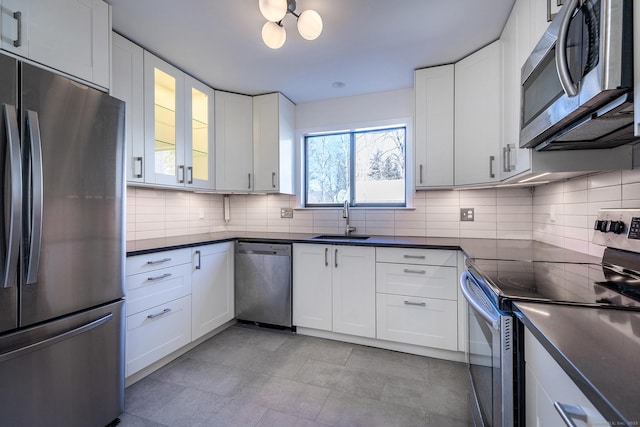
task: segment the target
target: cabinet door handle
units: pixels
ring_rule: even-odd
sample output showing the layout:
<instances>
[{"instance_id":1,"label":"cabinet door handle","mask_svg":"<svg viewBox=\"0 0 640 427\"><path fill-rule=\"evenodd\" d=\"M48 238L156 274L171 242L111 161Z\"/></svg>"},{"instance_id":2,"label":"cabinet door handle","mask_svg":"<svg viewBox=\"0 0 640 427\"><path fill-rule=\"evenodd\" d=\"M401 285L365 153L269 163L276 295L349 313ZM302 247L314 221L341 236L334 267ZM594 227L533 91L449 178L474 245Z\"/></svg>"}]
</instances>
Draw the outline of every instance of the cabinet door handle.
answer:
<instances>
[{"instance_id":1,"label":"cabinet door handle","mask_svg":"<svg viewBox=\"0 0 640 427\"><path fill-rule=\"evenodd\" d=\"M326 248L325 249L325 266L326 268L329 264L328 263L328 250L330 249Z\"/></svg>"},{"instance_id":2,"label":"cabinet door handle","mask_svg":"<svg viewBox=\"0 0 640 427\"><path fill-rule=\"evenodd\" d=\"M251 189L251 173L248 173L248 189Z\"/></svg>"},{"instance_id":3,"label":"cabinet door handle","mask_svg":"<svg viewBox=\"0 0 640 427\"><path fill-rule=\"evenodd\" d=\"M149 281L154 281L164 279L169 277L173 275L170 273L166 273L159 276L149 277L146 279Z\"/></svg>"},{"instance_id":4,"label":"cabinet door handle","mask_svg":"<svg viewBox=\"0 0 640 427\"><path fill-rule=\"evenodd\" d=\"M334 255L334 265L336 269L338 266L338 250L336 247Z\"/></svg>"},{"instance_id":5,"label":"cabinet door handle","mask_svg":"<svg viewBox=\"0 0 640 427\"><path fill-rule=\"evenodd\" d=\"M423 166L421 163L419 166L419 183L422 184L423 182Z\"/></svg>"},{"instance_id":6,"label":"cabinet door handle","mask_svg":"<svg viewBox=\"0 0 640 427\"><path fill-rule=\"evenodd\" d=\"M168 313L172 311L171 310L170 308L165 308L165 309L158 313L149 315L147 317L148 319L152 319L163 315Z\"/></svg>"},{"instance_id":7,"label":"cabinet door handle","mask_svg":"<svg viewBox=\"0 0 640 427\"><path fill-rule=\"evenodd\" d=\"M490 156L489 159L489 174L490 178L495 178L495 174L493 168L493 164L495 160L495 156Z\"/></svg>"},{"instance_id":8,"label":"cabinet door handle","mask_svg":"<svg viewBox=\"0 0 640 427\"><path fill-rule=\"evenodd\" d=\"M155 265L160 264L171 261L173 259L169 258L164 258L164 259L153 261L147 261L147 264L150 265Z\"/></svg>"},{"instance_id":9,"label":"cabinet door handle","mask_svg":"<svg viewBox=\"0 0 640 427\"><path fill-rule=\"evenodd\" d=\"M404 258L407 259L421 259L423 260L427 258L423 255L404 255Z\"/></svg>"},{"instance_id":10,"label":"cabinet door handle","mask_svg":"<svg viewBox=\"0 0 640 427\"><path fill-rule=\"evenodd\" d=\"M512 164L512 158L511 153L512 155L512 150L515 150L515 145L513 144L508 144L507 147L507 162L508 168L507 172L509 172L515 170L515 164Z\"/></svg>"},{"instance_id":11,"label":"cabinet door handle","mask_svg":"<svg viewBox=\"0 0 640 427\"><path fill-rule=\"evenodd\" d=\"M426 307L426 303L424 302L414 302L405 300L404 303L406 305L419 306Z\"/></svg>"},{"instance_id":12,"label":"cabinet door handle","mask_svg":"<svg viewBox=\"0 0 640 427\"><path fill-rule=\"evenodd\" d=\"M275 177L276 179L276 173L274 172L272 172L272 188L276 188Z\"/></svg>"},{"instance_id":13,"label":"cabinet door handle","mask_svg":"<svg viewBox=\"0 0 640 427\"><path fill-rule=\"evenodd\" d=\"M554 407L560 416L563 420L567 427L576 427L576 425L573 421L573 419L576 419L587 422L587 416L583 409L578 406L575 406L561 403L556 401L554 403Z\"/></svg>"},{"instance_id":14,"label":"cabinet door handle","mask_svg":"<svg viewBox=\"0 0 640 427\"><path fill-rule=\"evenodd\" d=\"M427 273L426 272L425 270L418 270L404 269L404 273L419 274L423 275Z\"/></svg>"},{"instance_id":15,"label":"cabinet door handle","mask_svg":"<svg viewBox=\"0 0 640 427\"><path fill-rule=\"evenodd\" d=\"M180 183L184 183L185 179L184 174L185 174L184 165L180 165L178 168L178 182Z\"/></svg>"},{"instance_id":16,"label":"cabinet door handle","mask_svg":"<svg viewBox=\"0 0 640 427\"><path fill-rule=\"evenodd\" d=\"M187 183L189 184L193 184L193 169L190 165L188 168L187 166Z\"/></svg>"},{"instance_id":17,"label":"cabinet door handle","mask_svg":"<svg viewBox=\"0 0 640 427\"><path fill-rule=\"evenodd\" d=\"M508 159L507 161L508 156L507 151L508 153L508 150L506 146L502 148L503 154L502 158L503 164L503 172L509 172Z\"/></svg>"},{"instance_id":18,"label":"cabinet door handle","mask_svg":"<svg viewBox=\"0 0 640 427\"><path fill-rule=\"evenodd\" d=\"M134 160L134 177L137 178L142 178L143 176L143 158L141 157L135 157Z\"/></svg>"},{"instance_id":19,"label":"cabinet door handle","mask_svg":"<svg viewBox=\"0 0 640 427\"><path fill-rule=\"evenodd\" d=\"M17 22L17 36L16 40L13 41L13 46L16 47L20 47L22 44L22 15L21 11L17 11L13 13L13 17Z\"/></svg>"},{"instance_id":20,"label":"cabinet door handle","mask_svg":"<svg viewBox=\"0 0 640 427\"><path fill-rule=\"evenodd\" d=\"M196 270L200 270L201 268L201 251L199 250L197 251L195 251L195 253L198 257L198 262L196 266L195 267Z\"/></svg>"}]
</instances>

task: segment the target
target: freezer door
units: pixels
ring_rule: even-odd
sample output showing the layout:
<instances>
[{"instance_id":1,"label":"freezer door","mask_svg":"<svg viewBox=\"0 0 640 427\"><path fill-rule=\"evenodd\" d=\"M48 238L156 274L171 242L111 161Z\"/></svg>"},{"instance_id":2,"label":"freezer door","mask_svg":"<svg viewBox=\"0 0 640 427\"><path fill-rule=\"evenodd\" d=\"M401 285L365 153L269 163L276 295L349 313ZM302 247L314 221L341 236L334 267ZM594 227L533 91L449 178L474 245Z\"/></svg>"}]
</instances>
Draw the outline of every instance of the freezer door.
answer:
<instances>
[{"instance_id":1,"label":"freezer door","mask_svg":"<svg viewBox=\"0 0 640 427\"><path fill-rule=\"evenodd\" d=\"M21 64L22 85L21 102L22 147L24 183L23 222L22 289L20 295L20 325L25 326L118 299L123 296L123 274L124 252L123 215L124 103L101 92L52 73L27 64Z\"/></svg>"},{"instance_id":2,"label":"freezer door","mask_svg":"<svg viewBox=\"0 0 640 427\"><path fill-rule=\"evenodd\" d=\"M17 103L17 61L4 55L0 55L0 110L0 176L2 180L0 200L3 204L0 213L0 333L13 329L17 327L17 309L18 303L17 278L20 237L20 195L16 193L16 185L20 186L20 177L15 176L21 166L19 158L20 151L18 135L13 134L17 129L16 109ZM17 155L19 164L14 164ZM16 207L16 195L18 198Z\"/></svg>"},{"instance_id":3,"label":"freezer door","mask_svg":"<svg viewBox=\"0 0 640 427\"><path fill-rule=\"evenodd\" d=\"M13 426L105 426L121 415L124 409L123 331L123 300L119 302L32 328L0 338L0 400L2 404L2 425Z\"/></svg>"}]
</instances>

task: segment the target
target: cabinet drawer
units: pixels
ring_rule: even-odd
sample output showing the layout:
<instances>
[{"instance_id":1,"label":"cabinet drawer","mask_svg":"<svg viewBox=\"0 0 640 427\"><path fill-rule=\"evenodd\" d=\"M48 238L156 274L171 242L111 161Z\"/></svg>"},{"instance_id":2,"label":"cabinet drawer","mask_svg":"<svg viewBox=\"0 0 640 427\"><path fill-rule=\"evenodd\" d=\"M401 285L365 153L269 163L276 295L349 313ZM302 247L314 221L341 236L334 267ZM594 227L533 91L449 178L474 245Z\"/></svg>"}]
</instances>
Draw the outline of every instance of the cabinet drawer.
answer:
<instances>
[{"instance_id":1,"label":"cabinet drawer","mask_svg":"<svg viewBox=\"0 0 640 427\"><path fill-rule=\"evenodd\" d=\"M425 249L397 248L376 248L376 261L379 262L428 265L457 267L457 250Z\"/></svg>"},{"instance_id":2,"label":"cabinet drawer","mask_svg":"<svg viewBox=\"0 0 640 427\"><path fill-rule=\"evenodd\" d=\"M126 317L126 348L125 352L126 376L131 375L187 344L191 341L191 295L157 306L145 311Z\"/></svg>"},{"instance_id":3,"label":"cabinet drawer","mask_svg":"<svg viewBox=\"0 0 640 427\"><path fill-rule=\"evenodd\" d=\"M188 247L184 249L180 249L149 254L133 256L126 259L126 274L127 276L174 266L180 264L191 263L191 251Z\"/></svg>"},{"instance_id":4,"label":"cabinet drawer","mask_svg":"<svg viewBox=\"0 0 640 427\"><path fill-rule=\"evenodd\" d=\"M453 301L383 294L378 293L376 297L377 313L377 338L387 340L448 350L457 350L457 302Z\"/></svg>"},{"instance_id":5,"label":"cabinet drawer","mask_svg":"<svg viewBox=\"0 0 640 427\"><path fill-rule=\"evenodd\" d=\"M457 269L454 267L448 267L402 264L376 263L376 290L383 293L442 299L457 300Z\"/></svg>"},{"instance_id":6,"label":"cabinet drawer","mask_svg":"<svg viewBox=\"0 0 640 427\"><path fill-rule=\"evenodd\" d=\"M176 266L142 273L126 277L126 295L125 300L126 314L131 315L150 308L185 296L191 294L191 264L183 264Z\"/></svg>"}]
</instances>

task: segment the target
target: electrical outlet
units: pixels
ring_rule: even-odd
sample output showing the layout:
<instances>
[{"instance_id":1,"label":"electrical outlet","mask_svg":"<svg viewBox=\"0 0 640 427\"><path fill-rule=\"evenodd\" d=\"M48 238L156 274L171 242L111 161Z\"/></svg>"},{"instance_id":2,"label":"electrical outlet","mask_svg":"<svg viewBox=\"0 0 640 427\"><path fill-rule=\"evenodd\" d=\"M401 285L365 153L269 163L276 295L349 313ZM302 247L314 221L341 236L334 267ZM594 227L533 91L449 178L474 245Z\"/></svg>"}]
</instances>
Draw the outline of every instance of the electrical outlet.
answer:
<instances>
[{"instance_id":1,"label":"electrical outlet","mask_svg":"<svg viewBox=\"0 0 640 427\"><path fill-rule=\"evenodd\" d=\"M474 221L474 208L460 208L460 221Z\"/></svg>"},{"instance_id":2,"label":"electrical outlet","mask_svg":"<svg viewBox=\"0 0 640 427\"><path fill-rule=\"evenodd\" d=\"M293 208L285 207L287 208L281 208L281 218L293 218Z\"/></svg>"},{"instance_id":3,"label":"electrical outlet","mask_svg":"<svg viewBox=\"0 0 640 427\"><path fill-rule=\"evenodd\" d=\"M205 215L204 208L199 208L198 213L199 220L200 219L204 219Z\"/></svg>"}]
</instances>

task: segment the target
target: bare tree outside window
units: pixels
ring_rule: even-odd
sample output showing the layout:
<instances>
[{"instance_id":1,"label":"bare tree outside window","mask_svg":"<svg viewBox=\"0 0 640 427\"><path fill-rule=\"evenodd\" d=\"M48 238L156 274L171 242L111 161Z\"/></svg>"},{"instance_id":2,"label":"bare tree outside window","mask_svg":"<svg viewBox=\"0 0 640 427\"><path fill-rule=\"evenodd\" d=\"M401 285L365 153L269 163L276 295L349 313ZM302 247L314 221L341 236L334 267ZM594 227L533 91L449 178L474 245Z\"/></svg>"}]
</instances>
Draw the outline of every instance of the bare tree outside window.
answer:
<instances>
[{"instance_id":1,"label":"bare tree outside window","mask_svg":"<svg viewBox=\"0 0 640 427\"><path fill-rule=\"evenodd\" d=\"M405 165L406 127L306 136L305 141L306 181L306 206L323 206L340 205L347 199L354 205L381 206L405 206Z\"/></svg>"}]
</instances>

